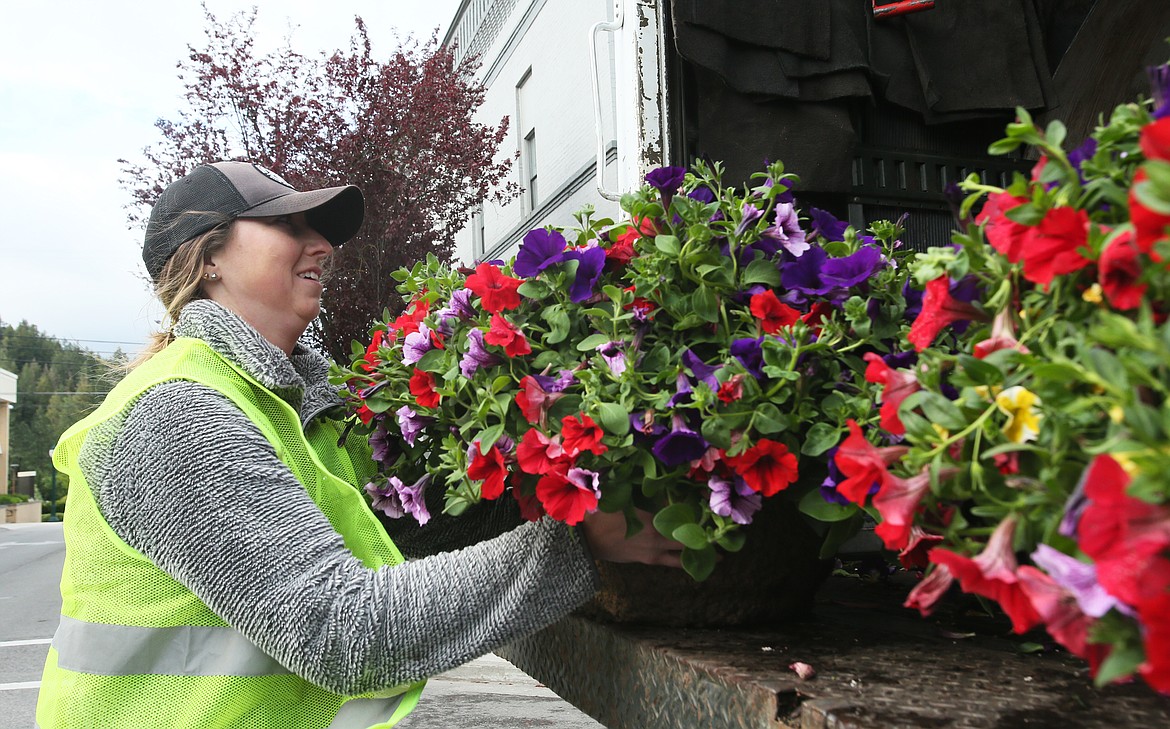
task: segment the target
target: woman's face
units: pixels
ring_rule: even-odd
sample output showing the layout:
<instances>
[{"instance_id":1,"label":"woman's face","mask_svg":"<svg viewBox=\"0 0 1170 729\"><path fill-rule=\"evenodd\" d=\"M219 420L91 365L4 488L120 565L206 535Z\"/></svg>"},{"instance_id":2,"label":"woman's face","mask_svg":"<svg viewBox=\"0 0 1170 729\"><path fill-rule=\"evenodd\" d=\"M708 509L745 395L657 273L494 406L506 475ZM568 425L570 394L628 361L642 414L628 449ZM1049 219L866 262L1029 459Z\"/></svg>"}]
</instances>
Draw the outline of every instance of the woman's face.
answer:
<instances>
[{"instance_id":1,"label":"woman's face","mask_svg":"<svg viewBox=\"0 0 1170 729\"><path fill-rule=\"evenodd\" d=\"M276 346L289 353L309 324L319 314L322 289L320 281L324 259L332 253L332 246L307 224L304 213L262 218L241 218L234 222L227 242L204 266L205 273L217 273L219 278L203 282L208 297L238 314Z\"/></svg>"}]
</instances>

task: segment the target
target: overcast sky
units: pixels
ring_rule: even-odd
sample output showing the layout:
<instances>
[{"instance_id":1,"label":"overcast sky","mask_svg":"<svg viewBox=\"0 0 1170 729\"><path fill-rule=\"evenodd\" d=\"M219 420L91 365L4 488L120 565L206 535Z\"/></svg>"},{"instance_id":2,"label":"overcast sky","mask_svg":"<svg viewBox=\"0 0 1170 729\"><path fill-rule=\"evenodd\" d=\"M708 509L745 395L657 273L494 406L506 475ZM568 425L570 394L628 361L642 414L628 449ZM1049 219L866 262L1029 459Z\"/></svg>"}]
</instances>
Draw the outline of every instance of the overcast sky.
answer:
<instances>
[{"instance_id":1,"label":"overcast sky","mask_svg":"<svg viewBox=\"0 0 1170 729\"><path fill-rule=\"evenodd\" d=\"M188 45L204 46L204 19L199 0L43 0L7 3L0 27L0 220L0 321L10 325L26 320L50 336L71 340L92 351L107 354L120 344L125 351L134 351L156 327L161 313L142 280L141 230L127 228L125 207L130 195L119 186L119 158L141 159L141 149L161 140L153 122L160 118L176 119L182 92L175 65L184 58ZM355 14L365 19L376 54L386 56L397 46L397 37L428 37L436 28L443 37L461 0L207 0L207 7L221 20L256 5L257 52L268 51L291 34L293 49L305 54L347 47Z\"/></svg>"}]
</instances>

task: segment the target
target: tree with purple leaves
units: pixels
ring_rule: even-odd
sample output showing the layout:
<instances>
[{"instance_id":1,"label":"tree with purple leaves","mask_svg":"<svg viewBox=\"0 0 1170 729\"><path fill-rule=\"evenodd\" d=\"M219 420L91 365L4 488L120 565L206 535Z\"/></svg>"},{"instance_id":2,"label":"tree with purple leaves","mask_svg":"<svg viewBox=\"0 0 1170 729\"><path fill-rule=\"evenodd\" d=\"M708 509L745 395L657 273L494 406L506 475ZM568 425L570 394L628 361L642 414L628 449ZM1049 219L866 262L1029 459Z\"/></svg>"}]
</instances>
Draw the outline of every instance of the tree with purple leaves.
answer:
<instances>
[{"instance_id":1,"label":"tree with purple leaves","mask_svg":"<svg viewBox=\"0 0 1170 729\"><path fill-rule=\"evenodd\" d=\"M390 273L434 253L441 261L451 259L454 234L465 225L469 212L488 199L507 200L520 191L506 179L513 160L494 156L508 128L507 116L494 126L476 123L472 116L483 100L483 88L473 80L474 58L455 63L453 55L433 38L424 42L409 39L383 61L374 56L365 23L357 16L349 48L317 56L301 55L287 45L263 55L256 52L251 31L257 12L239 13L222 22L206 9L206 47L189 49L188 59L179 65L185 104L177 119L156 121L163 140L144 149L140 161L121 160L124 186L131 192L130 223L140 225L163 188L203 162L243 158L274 171L300 190L344 183L357 184L366 195L366 219L360 235L335 254L323 298L321 316L309 330L319 346L337 360L349 360L352 340L364 339L371 323L398 300Z\"/></svg>"}]
</instances>

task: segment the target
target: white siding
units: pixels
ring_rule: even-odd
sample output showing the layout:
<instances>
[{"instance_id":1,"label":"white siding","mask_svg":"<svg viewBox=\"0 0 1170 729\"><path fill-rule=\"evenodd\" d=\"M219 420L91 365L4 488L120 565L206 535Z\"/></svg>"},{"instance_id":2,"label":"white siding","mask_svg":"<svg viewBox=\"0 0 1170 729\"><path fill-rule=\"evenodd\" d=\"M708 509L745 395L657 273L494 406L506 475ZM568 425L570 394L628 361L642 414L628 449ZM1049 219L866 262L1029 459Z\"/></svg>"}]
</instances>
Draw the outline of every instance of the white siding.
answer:
<instances>
[{"instance_id":1,"label":"white siding","mask_svg":"<svg viewBox=\"0 0 1170 729\"><path fill-rule=\"evenodd\" d=\"M594 24L613 17L610 0L496 0L513 6L496 33L494 41L482 55L478 78L488 84L487 96L476 117L480 122L495 125L504 116L510 117L509 131L498 152L498 158L513 158L524 148L524 136L535 129L538 180L535 215L523 196L502 207L488 201L483 213L484 252L502 257L512 254L524 231L547 224L566 226L574 224L572 214L588 203L594 205L600 216L616 217L620 211L616 203L604 200L597 192L594 171L597 143L590 75L589 33ZM604 139L614 139L611 97L613 85L612 40L603 33L597 43L603 103ZM470 223L457 237L457 259L466 264L476 258L474 226ZM512 180L526 187L528 169L524 160L513 162ZM573 181L581 187L570 193L565 188ZM466 31L452 33L450 37L467 37ZM607 169L607 181L615 173Z\"/></svg>"}]
</instances>

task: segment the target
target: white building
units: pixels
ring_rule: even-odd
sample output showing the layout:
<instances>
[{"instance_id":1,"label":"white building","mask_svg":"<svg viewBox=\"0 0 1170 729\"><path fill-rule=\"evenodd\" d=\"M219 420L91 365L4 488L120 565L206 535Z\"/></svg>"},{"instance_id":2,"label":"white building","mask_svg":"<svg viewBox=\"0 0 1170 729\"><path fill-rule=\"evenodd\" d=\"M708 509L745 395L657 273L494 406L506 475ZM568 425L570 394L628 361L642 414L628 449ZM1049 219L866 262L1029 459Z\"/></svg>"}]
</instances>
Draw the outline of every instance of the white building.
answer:
<instances>
[{"instance_id":1,"label":"white building","mask_svg":"<svg viewBox=\"0 0 1170 729\"><path fill-rule=\"evenodd\" d=\"M511 178L525 190L522 196L503 206L488 202L457 238L457 259L463 262L508 257L531 228L549 225L568 228L574 224L573 214L586 205L593 205L599 217L618 218L618 195L641 184L648 163L643 161L649 146L654 163L662 160L660 139L645 145L640 138L647 105L632 99L633 87L614 83L618 74L628 75L634 55L629 36L615 26L631 3L609 0L463 0L443 42L460 57L473 54L481 59L476 79L489 88L476 120L493 126L507 115L510 129L497 154L502 158L517 156ZM658 23L654 3L648 4L652 20ZM655 35L654 23L640 25ZM628 114L615 114L615 108L628 110Z\"/></svg>"},{"instance_id":2,"label":"white building","mask_svg":"<svg viewBox=\"0 0 1170 729\"><path fill-rule=\"evenodd\" d=\"M17 375L4 369L0 369L0 493L8 493L10 488L8 481L9 480L10 458L9 454L10 448L10 418L11 412L17 400Z\"/></svg>"}]
</instances>

